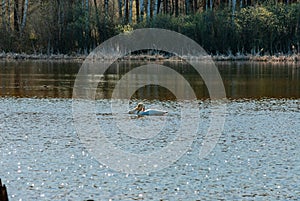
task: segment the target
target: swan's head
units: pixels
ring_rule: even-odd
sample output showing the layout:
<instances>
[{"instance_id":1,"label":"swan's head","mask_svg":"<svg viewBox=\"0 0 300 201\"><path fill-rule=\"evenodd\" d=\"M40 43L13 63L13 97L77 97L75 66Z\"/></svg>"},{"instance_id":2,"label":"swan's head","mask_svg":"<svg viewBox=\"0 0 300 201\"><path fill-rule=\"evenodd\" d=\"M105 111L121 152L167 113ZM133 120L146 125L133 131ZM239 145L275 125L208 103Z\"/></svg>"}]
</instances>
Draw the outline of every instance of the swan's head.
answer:
<instances>
[{"instance_id":1,"label":"swan's head","mask_svg":"<svg viewBox=\"0 0 300 201\"><path fill-rule=\"evenodd\" d=\"M129 114L133 114L137 113L141 111L144 111L145 109L145 107L143 103L142 102L138 103L138 104L133 110L129 111Z\"/></svg>"},{"instance_id":2,"label":"swan's head","mask_svg":"<svg viewBox=\"0 0 300 201\"><path fill-rule=\"evenodd\" d=\"M145 107L143 103L142 102L138 103L138 104L136 108L137 111L144 111L145 109Z\"/></svg>"}]
</instances>

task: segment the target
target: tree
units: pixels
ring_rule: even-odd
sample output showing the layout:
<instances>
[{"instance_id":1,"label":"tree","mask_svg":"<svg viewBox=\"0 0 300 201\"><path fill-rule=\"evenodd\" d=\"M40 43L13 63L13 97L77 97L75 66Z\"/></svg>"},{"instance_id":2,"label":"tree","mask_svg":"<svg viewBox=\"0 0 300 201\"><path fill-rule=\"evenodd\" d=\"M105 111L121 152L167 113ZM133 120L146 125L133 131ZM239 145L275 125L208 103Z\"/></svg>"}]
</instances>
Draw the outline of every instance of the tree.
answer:
<instances>
[{"instance_id":1,"label":"tree","mask_svg":"<svg viewBox=\"0 0 300 201\"><path fill-rule=\"evenodd\" d=\"M122 0L118 0L118 9L119 19L122 19L123 15L122 17L122 8L123 4L122 6ZM93 0L95 1L97 0ZM138 1L139 0L137 0L137 1Z\"/></svg>"},{"instance_id":2,"label":"tree","mask_svg":"<svg viewBox=\"0 0 300 201\"><path fill-rule=\"evenodd\" d=\"M24 1L23 5L25 6L22 6L23 13L22 17L23 15L22 19L21 28L21 33L23 33L26 23L27 16L28 6L29 3L28 0L24 0L23 3Z\"/></svg>"},{"instance_id":3,"label":"tree","mask_svg":"<svg viewBox=\"0 0 300 201\"><path fill-rule=\"evenodd\" d=\"M3 29L6 29L6 1L4 0L2 0L2 25Z\"/></svg>"},{"instance_id":4,"label":"tree","mask_svg":"<svg viewBox=\"0 0 300 201\"><path fill-rule=\"evenodd\" d=\"M140 21L143 21L144 17L144 0L141 0L140 5Z\"/></svg>"},{"instance_id":5,"label":"tree","mask_svg":"<svg viewBox=\"0 0 300 201\"><path fill-rule=\"evenodd\" d=\"M14 30L17 32L19 32L19 15L18 17L19 4L18 0L15 0L14 3Z\"/></svg>"},{"instance_id":6,"label":"tree","mask_svg":"<svg viewBox=\"0 0 300 201\"><path fill-rule=\"evenodd\" d=\"M135 6L136 4L136 21L137 23L140 22L140 18L139 20L140 16L140 12L139 7L140 9L139 0L134 1L136 2Z\"/></svg>"},{"instance_id":7,"label":"tree","mask_svg":"<svg viewBox=\"0 0 300 201\"><path fill-rule=\"evenodd\" d=\"M175 0L175 17L178 17L179 13L179 9L178 0Z\"/></svg>"},{"instance_id":8,"label":"tree","mask_svg":"<svg viewBox=\"0 0 300 201\"><path fill-rule=\"evenodd\" d=\"M132 23L132 12L133 8L132 10L133 6L133 0L128 0L129 2L129 17L128 22L131 23Z\"/></svg>"},{"instance_id":9,"label":"tree","mask_svg":"<svg viewBox=\"0 0 300 201\"><path fill-rule=\"evenodd\" d=\"M125 0L125 21L124 21L126 25L129 21L129 1L131 0Z\"/></svg>"}]
</instances>

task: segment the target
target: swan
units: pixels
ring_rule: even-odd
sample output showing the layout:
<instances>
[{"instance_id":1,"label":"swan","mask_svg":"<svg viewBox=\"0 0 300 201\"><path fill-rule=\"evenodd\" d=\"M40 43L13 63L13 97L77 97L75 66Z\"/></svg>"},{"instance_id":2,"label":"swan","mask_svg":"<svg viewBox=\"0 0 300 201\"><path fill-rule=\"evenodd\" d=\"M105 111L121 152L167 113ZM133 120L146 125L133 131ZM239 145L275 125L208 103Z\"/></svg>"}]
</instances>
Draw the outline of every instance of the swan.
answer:
<instances>
[{"instance_id":1,"label":"swan","mask_svg":"<svg viewBox=\"0 0 300 201\"><path fill-rule=\"evenodd\" d=\"M143 103L139 103L135 108L129 111L129 114L145 115L162 115L167 114L167 111L165 111L154 109L149 109L145 110L145 105L144 107Z\"/></svg>"}]
</instances>

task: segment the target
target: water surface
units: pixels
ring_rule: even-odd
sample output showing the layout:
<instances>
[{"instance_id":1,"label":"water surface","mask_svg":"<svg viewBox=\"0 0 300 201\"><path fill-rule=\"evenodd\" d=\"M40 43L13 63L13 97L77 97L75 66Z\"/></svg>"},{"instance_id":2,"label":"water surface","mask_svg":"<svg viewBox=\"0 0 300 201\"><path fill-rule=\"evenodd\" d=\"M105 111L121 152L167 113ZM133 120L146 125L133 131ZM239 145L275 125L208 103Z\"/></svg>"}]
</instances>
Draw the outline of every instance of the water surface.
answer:
<instances>
[{"instance_id":1,"label":"water surface","mask_svg":"<svg viewBox=\"0 0 300 201\"><path fill-rule=\"evenodd\" d=\"M95 160L80 141L73 124L71 104L71 99L30 99L0 98L0 167L0 174L3 181L7 186L9 195L11 200L85 200L89 199L100 200L235 200L300 200L299 182L300 178L300 123L300 100L274 99L252 100L241 100L228 102L225 127L216 146L207 158L199 159L199 153L204 134L207 129L209 122L210 105L208 101L199 101L200 117L198 136L187 153L175 163L160 171L142 175L135 175L120 173L112 170ZM172 129L176 129L176 125L180 124L180 108L176 101L149 101L148 105L162 104L171 113L164 129L151 143L126 137L127 141L119 141L122 137L117 128L110 125L116 120L114 116L109 114L110 109L98 111L97 117L109 139L123 149L140 153L147 153L154 148L159 149L172 141ZM97 104L99 108L109 104L109 100L98 100ZM141 123L146 123L152 119L147 117L140 119ZM125 118L131 118L128 114Z\"/></svg>"},{"instance_id":2,"label":"water surface","mask_svg":"<svg viewBox=\"0 0 300 201\"><path fill-rule=\"evenodd\" d=\"M217 64L224 83L227 95L230 99L227 103L226 120L222 134L212 152L204 159L199 159L199 153L210 122L214 120L210 118L212 104L206 99L209 95L201 78L188 64L178 63L164 63L182 74L189 82L195 91L198 98L198 102L200 122L192 121L187 123L198 125L197 136L189 149L179 160L162 170L146 174L138 175L121 173L113 170L96 160L81 142L75 129L72 113L72 88L81 63L33 61L8 62L0 61L0 177L7 187L10 200L156 200L300 200L300 133L300 71L299 64L285 64L221 62ZM123 75L142 63L125 63L119 62L111 67L98 85L96 105L96 119L109 140L121 149L133 153L146 154L158 150L172 142L173 134L181 124L181 106L172 93L166 89L156 86L149 86L139 89L132 97L130 107L143 100L147 107L156 107L169 111L167 117L149 117L139 118L123 113L122 119L132 121L142 129L156 122L164 121L162 129L150 139L136 139L128 133L124 133L114 124L117 118L111 111L109 99L116 83Z\"/></svg>"},{"instance_id":3,"label":"water surface","mask_svg":"<svg viewBox=\"0 0 300 201\"><path fill-rule=\"evenodd\" d=\"M259 98L263 97L276 98L300 98L300 63L277 63L260 63L238 62L217 62L216 64L222 77L228 98ZM7 62L2 60L0 63L0 96L4 97L11 96L17 97L62 98L71 98L75 79L78 71L82 63L63 62L31 61ZM120 61L113 64L107 71L105 75L99 82L96 98L101 99L106 98L110 98L113 90L116 84L124 74L136 67L150 63L148 62L124 62ZM190 83L199 99L208 98L209 96L205 84L202 79L191 66L183 62L161 62L157 64L168 66L179 72ZM166 100L175 99L174 95L164 88L157 86L147 86L137 91L132 98L147 99L162 99ZM173 79L174 85L179 84ZM166 76L172 83L172 78Z\"/></svg>"}]
</instances>

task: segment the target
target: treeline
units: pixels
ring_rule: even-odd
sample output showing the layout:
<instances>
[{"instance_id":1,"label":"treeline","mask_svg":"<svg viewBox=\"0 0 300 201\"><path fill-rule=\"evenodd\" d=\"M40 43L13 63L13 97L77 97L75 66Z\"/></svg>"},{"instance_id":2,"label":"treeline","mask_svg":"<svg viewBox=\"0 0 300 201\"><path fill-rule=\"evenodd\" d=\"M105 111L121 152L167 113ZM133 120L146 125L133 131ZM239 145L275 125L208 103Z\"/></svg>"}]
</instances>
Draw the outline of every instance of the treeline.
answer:
<instances>
[{"instance_id":1,"label":"treeline","mask_svg":"<svg viewBox=\"0 0 300 201\"><path fill-rule=\"evenodd\" d=\"M225 54L248 53L257 54L294 53L300 50L300 0L267 0L263 1L245 0L67 0L1 0L0 39L0 51L9 52L21 52L39 54L87 54L103 41L119 33L139 28L152 27L170 29L184 34L195 40L208 52L214 54Z\"/></svg>"}]
</instances>

